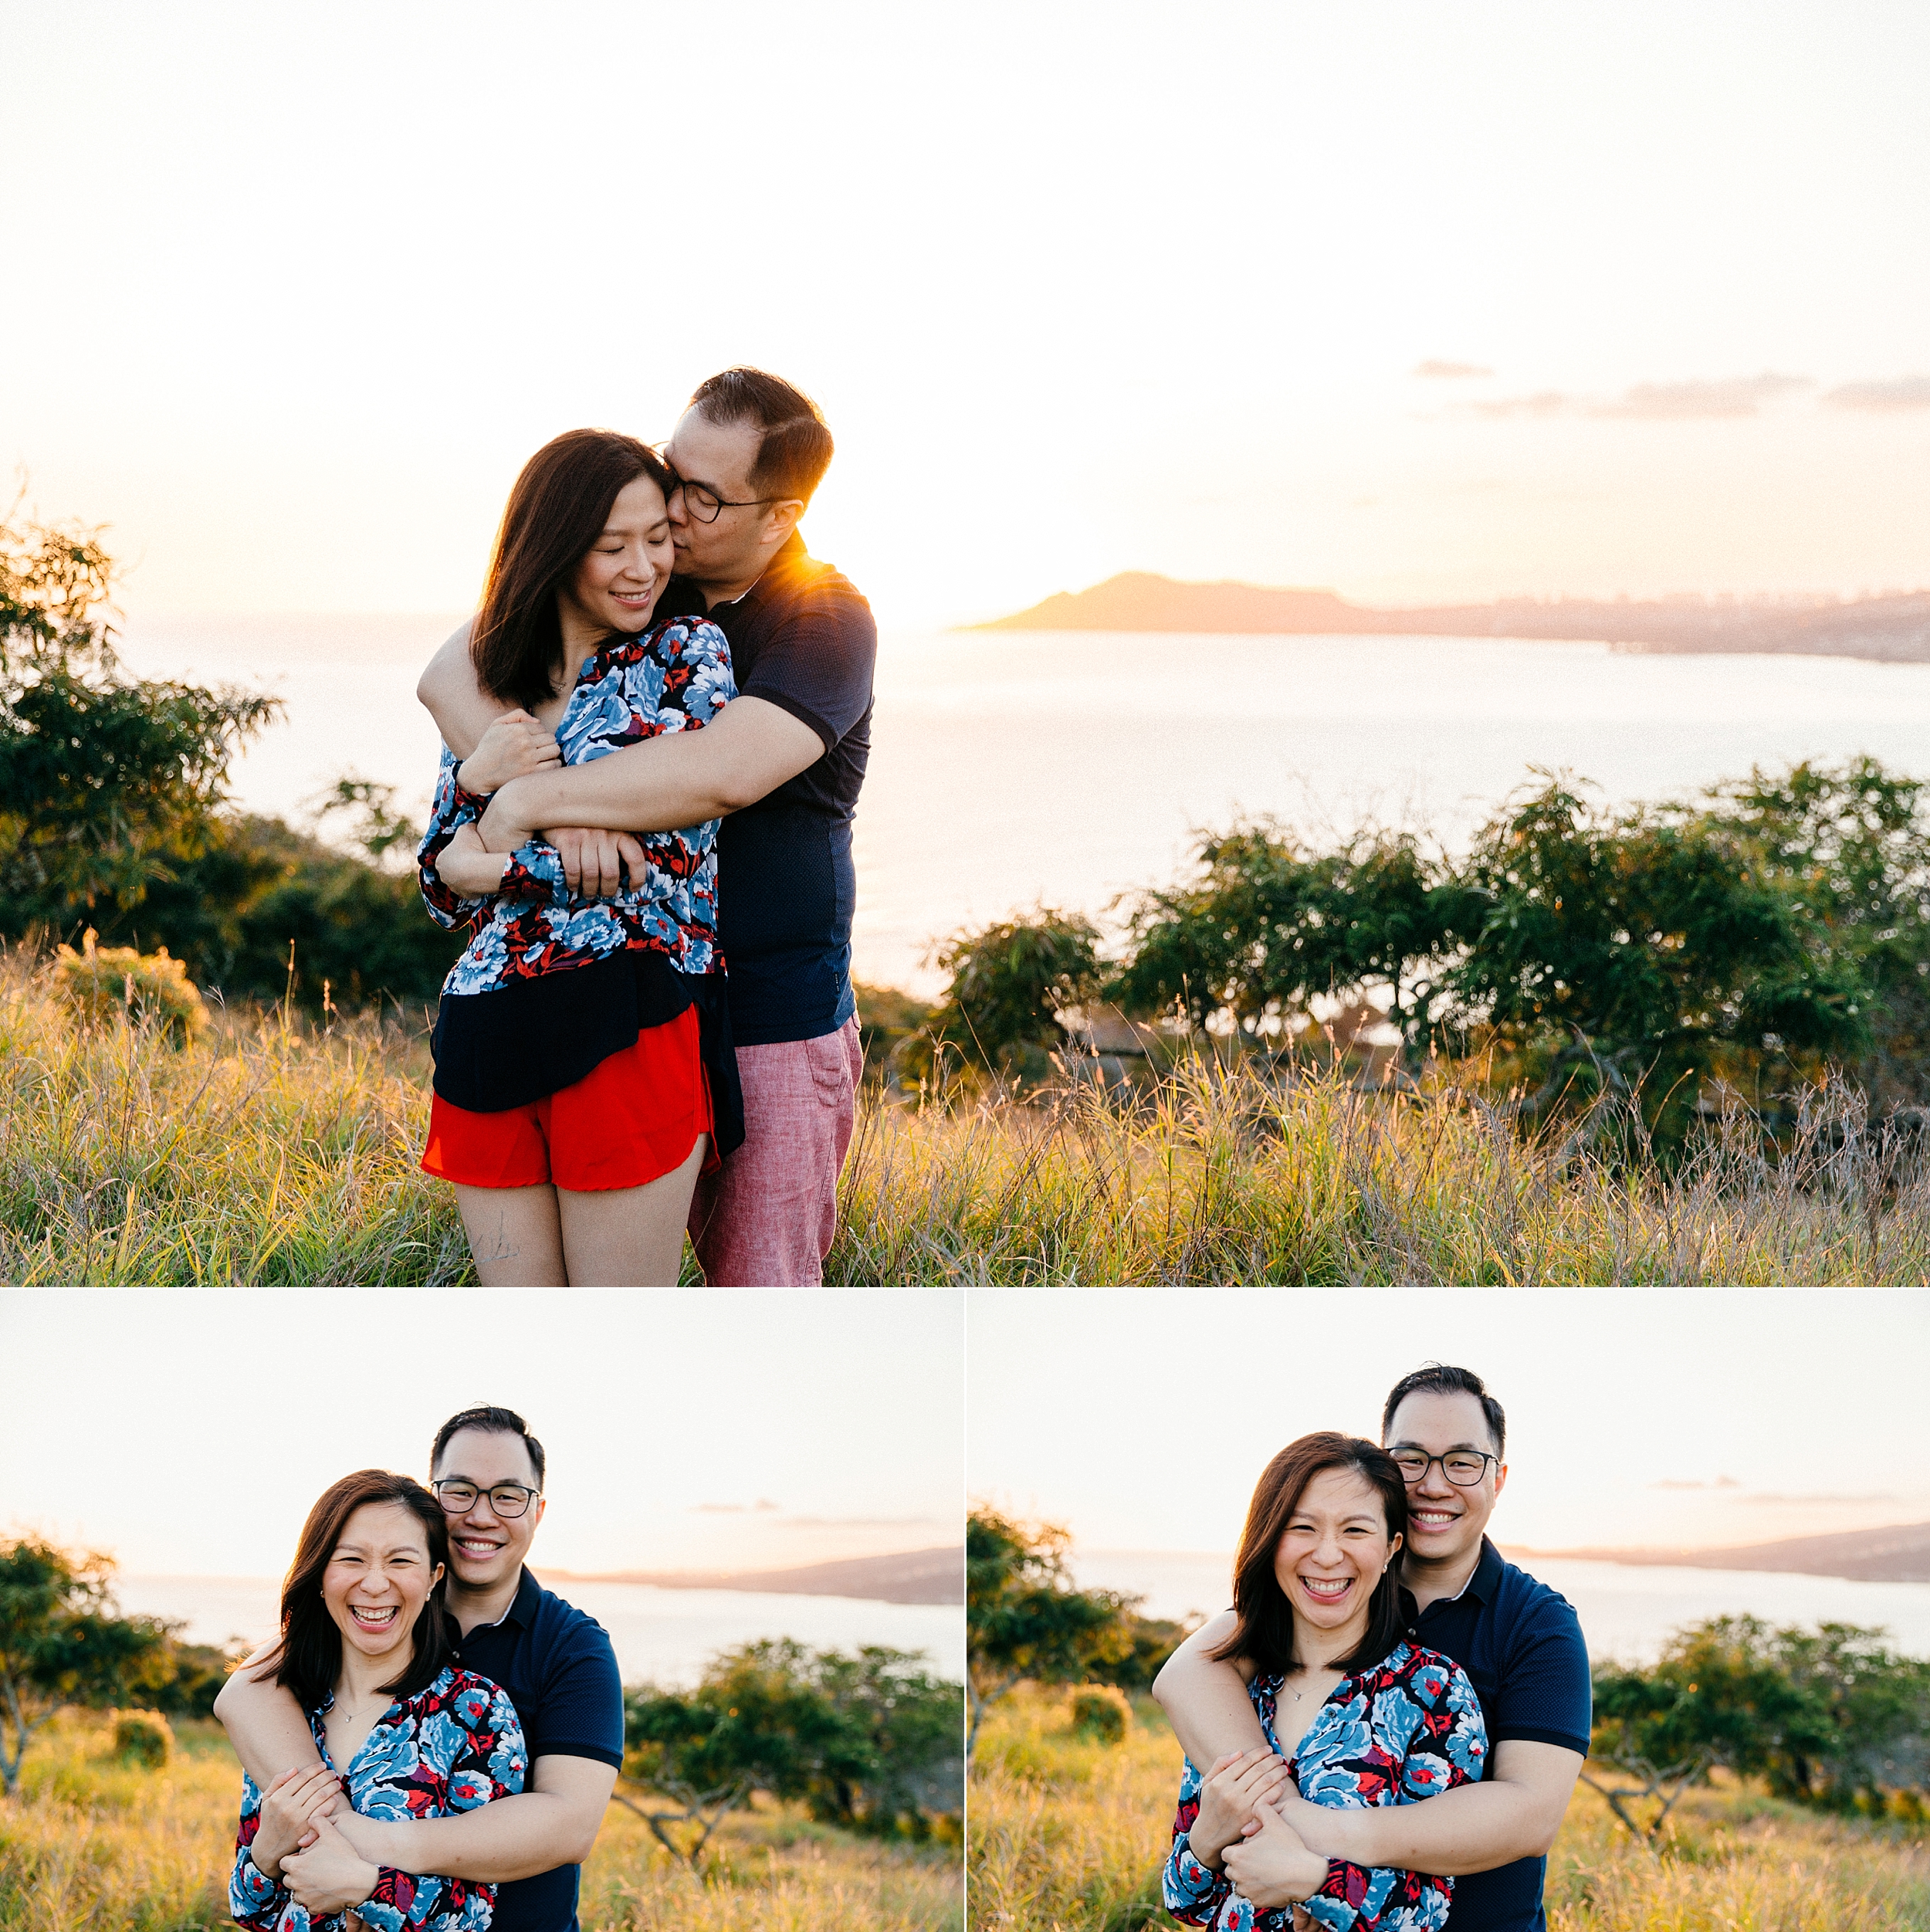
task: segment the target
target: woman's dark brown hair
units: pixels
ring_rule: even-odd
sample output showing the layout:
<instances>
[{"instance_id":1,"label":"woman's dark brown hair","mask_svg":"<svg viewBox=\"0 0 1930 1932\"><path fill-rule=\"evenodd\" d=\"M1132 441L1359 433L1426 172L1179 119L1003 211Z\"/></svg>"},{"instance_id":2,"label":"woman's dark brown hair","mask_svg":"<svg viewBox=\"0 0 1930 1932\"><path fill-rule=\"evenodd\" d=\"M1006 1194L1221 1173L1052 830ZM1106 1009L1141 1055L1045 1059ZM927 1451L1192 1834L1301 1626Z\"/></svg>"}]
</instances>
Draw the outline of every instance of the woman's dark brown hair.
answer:
<instances>
[{"instance_id":1,"label":"woman's dark brown hair","mask_svg":"<svg viewBox=\"0 0 1930 1932\"><path fill-rule=\"evenodd\" d=\"M1235 1629L1211 1654L1217 1659L1251 1659L1265 1675L1295 1669L1291 1607L1275 1574L1276 1554L1283 1535L1309 1483L1319 1473L1335 1469L1356 1471L1379 1492L1389 1537L1407 1535L1408 1506L1406 1485L1397 1467L1383 1449L1372 1442L1331 1431L1300 1437L1276 1455L1262 1473L1250 1504L1234 1569ZM1339 1666L1349 1673L1378 1663L1393 1649L1405 1633L1397 1584L1391 1564L1374 1588L1363 1640Z\"/></svg>"},{"instance_id":2,"label":"woman's dark brown hair","mask_svg":"<svg viewBox=\"0 0 1930 1932\"><path fill-rule=\"evenodd\" d=\"M413 1513L425 1529L432 1572L439 1567L445 1574L432 1586L413 1629L411 1659L395 1679L380 1689L405 1697L426 1688L452 1659L444 1621L444 1585L449 1559L445 1515L432 1493L408 1476L367 1469L344 1477L327 1490L311 1510L303 1527L296 1557L284 1581L280 1606L280 1642L253 1673L289 1688L305 1711L316 1709L336 1685L341 1665L341 1635L322 1597L322 1578L351 1515L366 1504L397 1504Z\"/></svg>"},{"instance_id":3,"label":"woman's dark brown hair","mask_svg":"<svg viewBox=\"0 0 1930 1932\"><path fill-rule=\"evenodd\" d=\"M640 476L649 476L668 496L674 480L660 458L636 439L606 430L580 429L557 436L530 459L516 482L505 511L471 639L471 656L482 688L498 699L533 710L555 695L564 653L557 598L602 534L618 493Z\"/></svg>"}]
</instances>

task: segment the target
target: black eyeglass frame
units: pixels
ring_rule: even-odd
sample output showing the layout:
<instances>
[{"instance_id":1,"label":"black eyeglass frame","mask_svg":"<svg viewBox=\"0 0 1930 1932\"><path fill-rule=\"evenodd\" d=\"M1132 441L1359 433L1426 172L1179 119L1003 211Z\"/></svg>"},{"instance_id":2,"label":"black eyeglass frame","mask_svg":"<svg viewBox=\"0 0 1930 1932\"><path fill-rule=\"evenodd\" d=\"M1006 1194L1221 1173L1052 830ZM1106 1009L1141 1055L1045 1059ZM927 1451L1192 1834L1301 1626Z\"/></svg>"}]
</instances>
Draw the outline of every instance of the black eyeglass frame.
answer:
<instances>
[{"instance_id":1,"label":"black eyeglass frame","mask_svg":"<svg viewBox=\"0 0 1930 1932\"><path fill-rule=\"evenodd\" d=\"M473 1508L477 1500L487 1496L492 1510L498 1516L513 1520L527 1513L531 1501L542 1496L540 1490L516 1483L506 1483L482 1487L466 1479L446 1478L432 1481L428 1486L445 1514L461 1516ZM454 1507L442 1497L443 1488L457 1484L473 1492L470 1501ZM496 1500L499 1490L518 1491L524 1498L521 1507L513 1510L505 1510Z\"/></svg>"},{"instance_id":2,"label":"black eyeglass frame","mask_svg":"<svg viewBox=\"0 0 1930 1932\"><path fill-rule=\"evenodd\" d=\"M1424 1483L1431 1466L1437 1463L1441 1465L1444 1478L1451 1486L1465 1490L1477 1486L1485 1479L1488 1463L1500 1466L1502 1459L1498 1454L1459 1449L1441 1456L1428 1456L1419 1473L1410 1475L1405 1469L1400 1470L1404 1484L1410 1488ZM1458 1481L1446 1468L1449 1456L1471 1458L1478 1456L1482 1463L1480 1473L1469 1482ZM1424 1453L1417 1449L1388 1452L1398 1468L1401 1455L1417 1456Z\"/></svg>"},{"instance_id":3,"label":"black eyeglass frame","mask_svg":"<svg viewBox=\"0 0 1930 1932\"><path fill-rule=\"evenodd\" d=\"M672 479L672 486L665 498L683 492L688 512L708 526L716 522L723 508L751 507L796 500L791 497L736 500L724 499L709 485L682 478L665 458L665 464ZM702 497L714 506L709 515L703 514L697 501L693 499L692 492L701 493Z\"/></svg>"}]
</instances>

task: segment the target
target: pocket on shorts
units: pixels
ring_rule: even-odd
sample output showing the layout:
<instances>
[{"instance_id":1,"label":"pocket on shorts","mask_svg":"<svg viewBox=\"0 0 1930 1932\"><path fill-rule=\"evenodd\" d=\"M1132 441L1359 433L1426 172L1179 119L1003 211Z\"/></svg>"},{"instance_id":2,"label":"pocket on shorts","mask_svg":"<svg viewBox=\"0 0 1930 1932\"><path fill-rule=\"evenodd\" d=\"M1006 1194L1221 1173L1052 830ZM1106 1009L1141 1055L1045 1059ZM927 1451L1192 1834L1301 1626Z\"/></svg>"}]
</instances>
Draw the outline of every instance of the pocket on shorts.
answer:
<instances>
[{"instance_id":1,"label":"pocket on shorts","mask_svg":"<svg viewBox=\"0 0 1930 1932\"><path fill-rule=\"evenodd\" d=\"M835 1107L849 1106L853 1092L850 1065L841 1029L803 1042L818 1096L824 1105Z\"/></svg>"}]
</instances>

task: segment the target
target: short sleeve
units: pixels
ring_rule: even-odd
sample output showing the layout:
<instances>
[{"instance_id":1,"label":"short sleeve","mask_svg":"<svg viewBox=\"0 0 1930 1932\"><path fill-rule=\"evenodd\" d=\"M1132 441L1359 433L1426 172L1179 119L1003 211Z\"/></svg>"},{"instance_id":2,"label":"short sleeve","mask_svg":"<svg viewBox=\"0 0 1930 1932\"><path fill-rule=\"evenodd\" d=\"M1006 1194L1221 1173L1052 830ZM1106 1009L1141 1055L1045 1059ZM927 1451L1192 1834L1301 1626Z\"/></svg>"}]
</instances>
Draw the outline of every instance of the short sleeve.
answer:
<instances>
[{"instance_id":1,"label":"short sleeve","mask_svg":"<svg viewBox=\"0 0 1930 1932\"><path fill-rule=\"evenodd\" d=\"M1533 1605L1515 1641L1510 1646L1496 1686L1485 1702L1488 1735L1492 1745L1512 1740L1546 1743L1587 1754L1592 1726L1592 1683L1586 1645L1577 1615L1566 1602L1550 1591Z\"/></svg>"},{"instance_id":2,"label":"short sleeve","mask_svg":"<svg viewBox=\"0 0 1930 1932\"><path fill-rule=\"evenodd\" d=\"M574 1629L556 1664L545 1678L537 1709L523 1715L523 1732L530 1764L547 1756L574 1756L620 1768L624 1751L624 1713L621 1678L608 1635L587 1615Z\"/></svg>"},{"instance_id":3,"label":"short sleeve","mask_svg":"<svg viewBox=\"0 0 1930 1932\"><path fill-rule=\"evenodd\" d=\"M740 686L742 694L776 704L816 731L828 754L860 720L871 704L876 652L876 623L865 599L849 587L827 583L809 591L770 638L760 643Z\"/></svg>"}]
</instances>

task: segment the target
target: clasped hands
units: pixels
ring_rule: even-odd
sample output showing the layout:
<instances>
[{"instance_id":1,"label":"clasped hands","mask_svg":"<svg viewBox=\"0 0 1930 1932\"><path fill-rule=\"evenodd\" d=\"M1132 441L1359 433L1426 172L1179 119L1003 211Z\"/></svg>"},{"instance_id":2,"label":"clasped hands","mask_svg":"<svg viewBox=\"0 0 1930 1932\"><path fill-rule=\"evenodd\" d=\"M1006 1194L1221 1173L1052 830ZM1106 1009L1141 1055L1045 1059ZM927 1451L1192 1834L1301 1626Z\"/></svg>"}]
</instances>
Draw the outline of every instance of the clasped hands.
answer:
<instances>
[{"instance_id":1,"label":"clasped hands","mask_svg":"<svg viewBox=\"0 0 1930 1932\"><path fill-rule=\"evenodd\" d=\"M510 855L540 829L518 817L513 782L520 778L560 768L562 755L554 732L526 710L507 711L493 722L457 775L465 791L492 795L479 826L460 829L438 859L436 868L446 884L466 897L487 896L498 890ZM610 897L623 890L625 867L633 880L641 876L646 858L642 845L631 833L597 829L563 827L549 829L542 835L557 852L569 888L586 897Z\"/></svg>"},{"instance_id":2,"label":"clasped hands","mask_svg":"<svg viewBox=\"0 0 1930 1932\"><path fill-rule=\"evenodd\" d=\"M1210 1869L1222 1869L1241 1894L1260 1909L1293 1908L1296 1932L1310 1932L1314 1924L1299 1903L1318 1890L1326 1876L1326 1859L1313 1852L1282 1816L1277 1804L1289 1795L1297 1801L1285 1760L1269 1749L1257 1748L1224 1756L1214 1762L1203 1781L1199 1812L1187 1834L1194 1856Z\"/></svg>"},{"instance_id":3,"label":"clasped hands","mask_svg":"<svg viewBox=\"0 0 1930 1932\"><path fill-rule=\"evenodd\" d=\"M326 1766L284 1771L264 1791L258 1829L249 1854L264 1876L279 1880L314 1919L350 1910L368 1898L379 1881L379 1868L357 1853L336 1823L336 1814L345 1805L340 1778Z\"/></svg>"}]
</instances>

